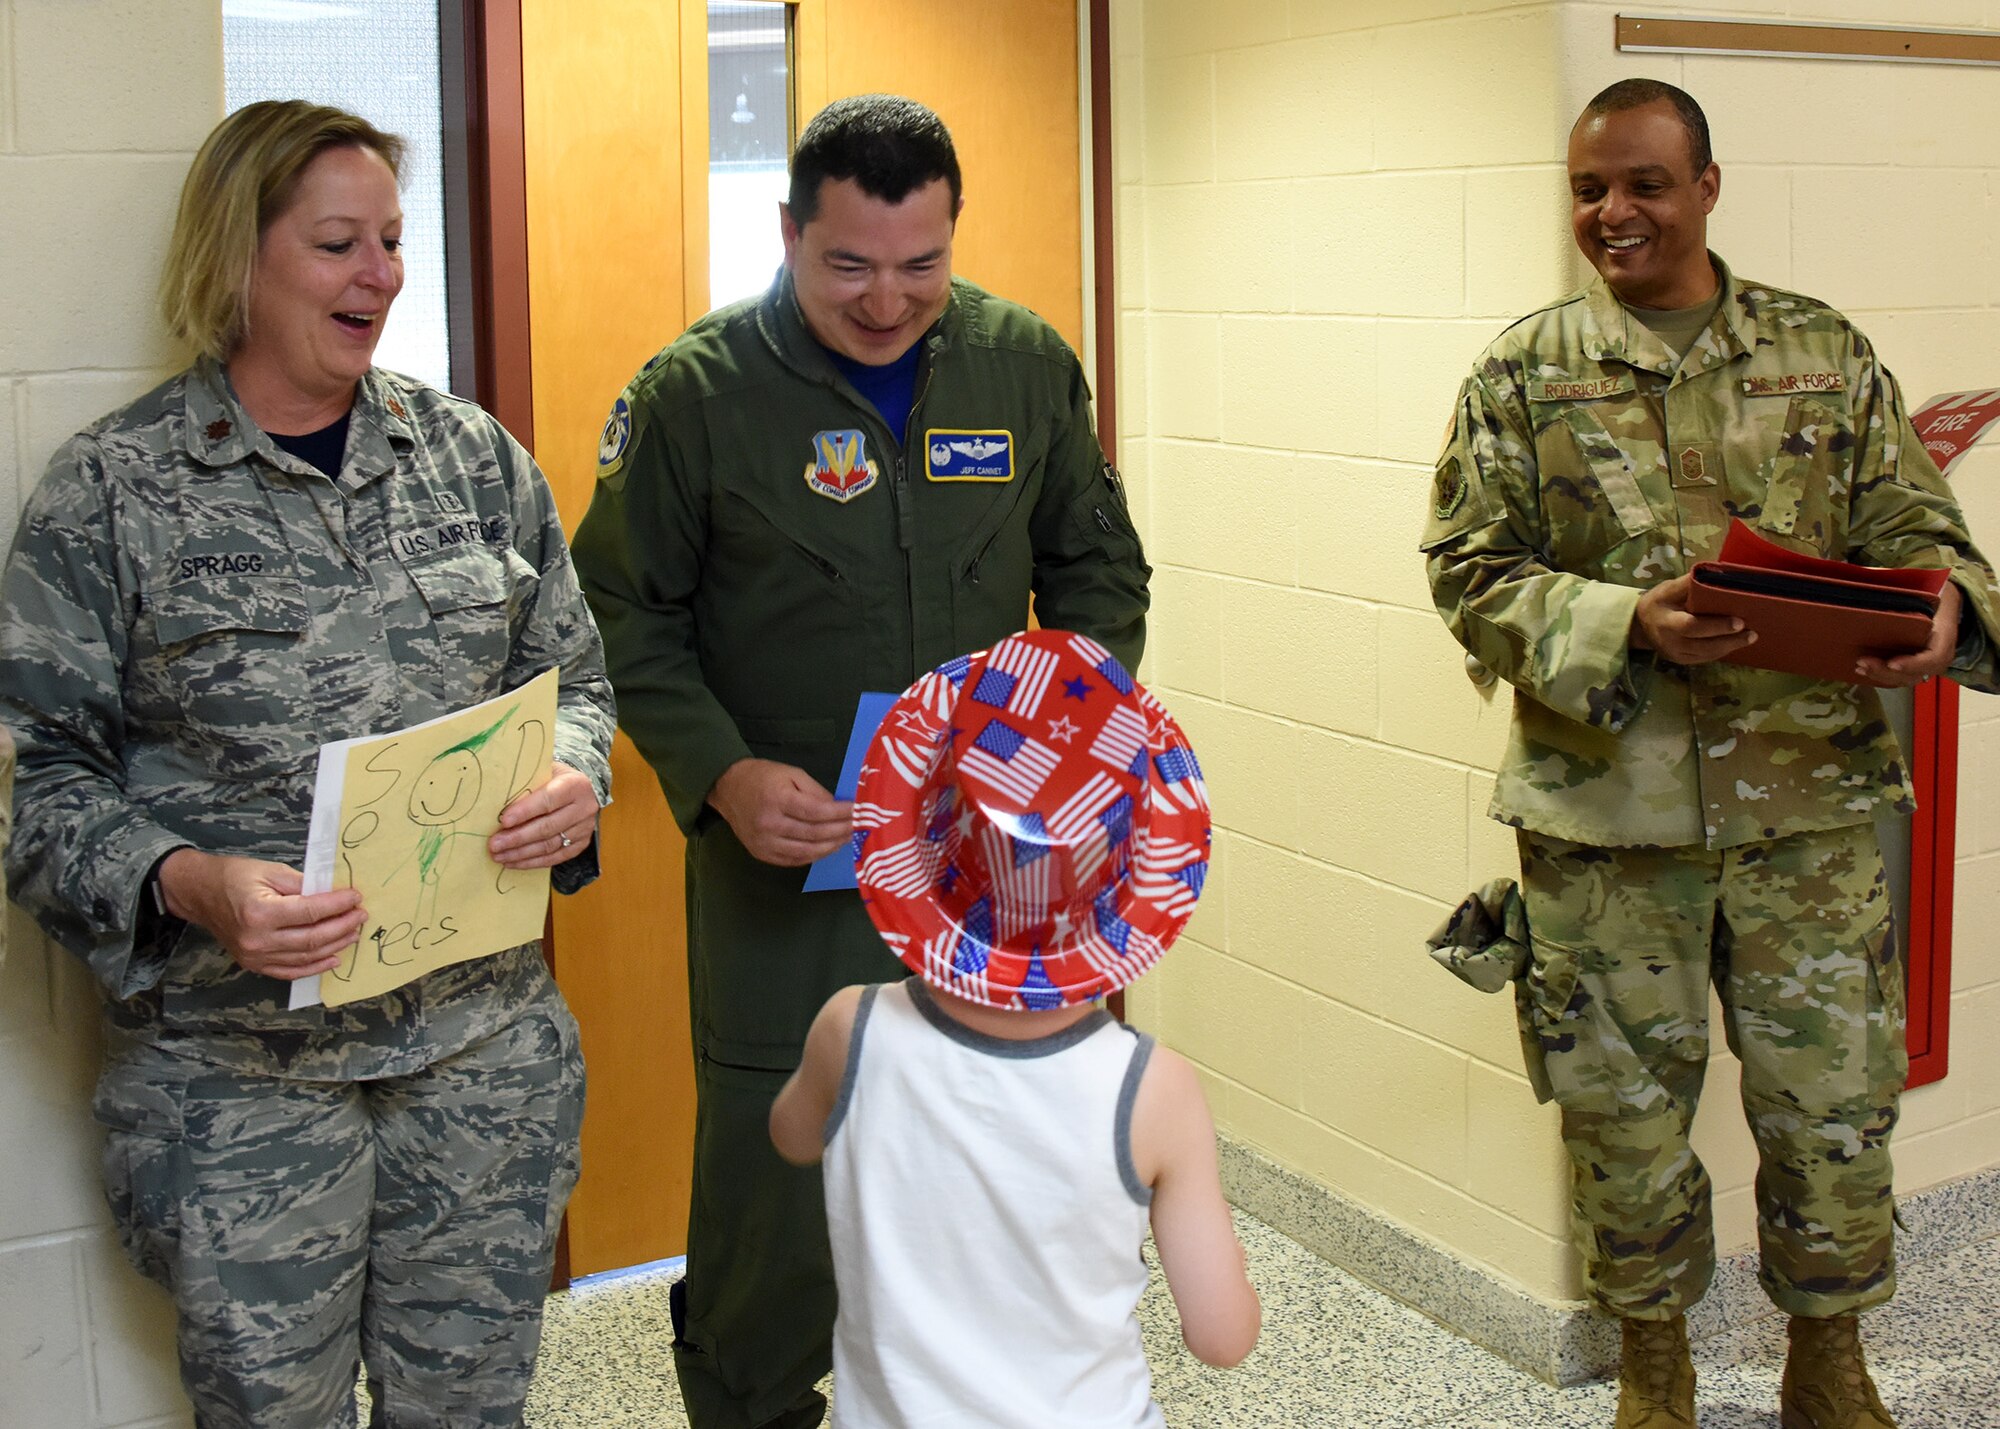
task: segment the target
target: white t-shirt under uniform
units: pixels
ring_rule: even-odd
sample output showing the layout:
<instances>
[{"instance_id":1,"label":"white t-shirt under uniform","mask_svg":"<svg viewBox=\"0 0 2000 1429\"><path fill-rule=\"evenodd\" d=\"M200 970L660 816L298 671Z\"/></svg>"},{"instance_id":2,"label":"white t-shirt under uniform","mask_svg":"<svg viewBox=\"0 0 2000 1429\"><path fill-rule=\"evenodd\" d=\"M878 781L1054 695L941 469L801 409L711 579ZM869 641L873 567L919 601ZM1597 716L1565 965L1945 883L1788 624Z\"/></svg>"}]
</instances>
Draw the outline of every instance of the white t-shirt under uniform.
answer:
<instances>
[{"instance_id":1,"label":"white t-shirt under uniform","mask_svg":"<svg viewBox=\"0 0 2000 1429\"><path fill-rule=\"evenodd\" d=\"M1129 1148L1132 1106L1153 1043L1099 1010L1058 1033L1026 1042L994 1038L951 1020L918 979L867 989L859 1006L839 1098L827 1124L823 1179L840 1305L834 1335L834 1425L854 1429L1161 1429L1135 1310L1148 1278L1141 1252L1152 1192L1138 1180Z\"/></svg>"}]
</instances>

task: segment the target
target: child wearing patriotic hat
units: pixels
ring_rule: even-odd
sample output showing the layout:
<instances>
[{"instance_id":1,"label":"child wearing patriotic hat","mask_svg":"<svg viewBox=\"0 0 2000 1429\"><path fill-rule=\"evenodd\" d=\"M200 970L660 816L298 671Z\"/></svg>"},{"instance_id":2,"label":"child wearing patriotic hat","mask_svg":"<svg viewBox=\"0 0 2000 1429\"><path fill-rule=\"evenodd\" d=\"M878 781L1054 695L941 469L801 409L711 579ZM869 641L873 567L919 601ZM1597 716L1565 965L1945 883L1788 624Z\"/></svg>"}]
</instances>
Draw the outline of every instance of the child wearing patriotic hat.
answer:
<instances>
[{"instance_id":1,"label":"child wearing patriotic hat","mask_svg":"<svg viewBox=\"0 0 2000 1429\"><path fill-rule=\"evenodd\" d=\"M872 1429L976 1423L1001 1429L1160 1427L1135 1311L1148 1277L1140 1250L1149 1223L1190 1351L1213 1365L1238 1364L1256 1343L1261 1313L1219 1184L1211 1118L1190 1065L1112 1018L1096 1000L1146 972L1188 922L1208 869L1209 810L1197 762L1174 719L1097 643L1046 629L1015 636L925 675L892 706L866 756L855 804L855 853L861 897L886 942L916 978L836 993L814 1021L800 1067L773 1104L770 1133L780 1153L800 1165L822 1160L839 1304L834 1340L835 1425Z\"/></svg>"}]
</instances>

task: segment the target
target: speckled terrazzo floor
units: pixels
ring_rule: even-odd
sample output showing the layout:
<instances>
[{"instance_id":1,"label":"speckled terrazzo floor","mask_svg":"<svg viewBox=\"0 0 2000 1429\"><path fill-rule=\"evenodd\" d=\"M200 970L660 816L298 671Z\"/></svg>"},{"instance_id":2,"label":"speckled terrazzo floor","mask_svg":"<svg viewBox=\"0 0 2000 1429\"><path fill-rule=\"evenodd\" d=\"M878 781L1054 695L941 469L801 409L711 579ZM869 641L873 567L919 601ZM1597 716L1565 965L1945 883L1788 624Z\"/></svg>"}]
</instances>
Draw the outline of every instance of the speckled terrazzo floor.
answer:
<instances>
[{"instance_id":1,"label":"speckled terrazzo floor","mask_svg":"<svg viewBox=\"0 0 2000 1429\"><path fill-rule=\"evenodd\" d=\"M1610 1429L1616 1389L1606 1382L1553 1389L1339 1271L1274 1231L1239 1213L1238 1226L1265 1309L1263 1340L1242 1368L1221 1372L1202 1366L1182 1350L1171 1303L1157 1274L1141 1308L1158 1401L1174 1429L1310 1426L1314 1429L1400 1429L1441 1424L1463 1429ZM2000 1429L2000 1244L2000 1238L1903 1265L1898 1300L1865 1321L1866 1344L1880 1387L1903 1429ZM589 1284L551 1299L542 1362L529 1404L528 1423L536 1429L667 1429L683 1425L668 1343L667 1289L676 1272L657 1269ZM1696 1347L1702 1429L1775 1429L1784 1322L1775 1316Z\"/></svg>"}]
</instances>

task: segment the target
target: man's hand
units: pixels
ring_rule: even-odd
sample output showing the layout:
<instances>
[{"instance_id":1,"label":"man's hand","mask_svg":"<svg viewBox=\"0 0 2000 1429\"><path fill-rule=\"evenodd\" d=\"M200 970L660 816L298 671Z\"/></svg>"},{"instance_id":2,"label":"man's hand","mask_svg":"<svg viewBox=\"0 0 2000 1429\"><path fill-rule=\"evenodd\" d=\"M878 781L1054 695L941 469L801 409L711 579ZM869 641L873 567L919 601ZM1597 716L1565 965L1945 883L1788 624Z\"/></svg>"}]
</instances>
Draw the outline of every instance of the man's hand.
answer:
<instances>
[{"instance_id":1,"label":"man's hand","mask_svg":"<svg viewBox=\"0 0 2000 1429\"><path fill-rule=\"evenodd\" d=\"M1632 648L1654 651L1669 661L1683 665L1697 665L1722 660L1755 642L1756 634L1746 630L1740 617L1696 614L1686 609L1693 576L1685 574L1648 590L1640 598L1631 623L1629 639Z\"/></svg>"},{"instance_id":2,"label":"man's hand","mask_svg":"<svg viewBox=\"0 0 2000 1429\"><path fill-rule=\"evenodd\" d=\"M1922 650L1887 660L1864 656L1856 663L1856 677L1859 682L1886 688L1909 688L1946 671L1954 655L1958 640L1962 595L1955 583L1947 581L1942 590L1929 642Z\"/></svg>"},{"instance_id":3,"label":"man's hand","mask_svg":"<svg viewBox=\"0 0 2000 1429\"><path fill-rule=\"evenodd\" d=\"M586 775L559 761L553 763L551 779L540 788L525 792L506 805L499 817L499 830L489 838L488 850L495 862L512 869L550 868L582 855L595 835L599 808L596 794Z\"/></svg>"},{"instance_id":4,"label":"man's hand","mask_svg":"<svg viewBox=\"0 0 2000 1429\"><path fill-rule=\"evenodd\" d=\"M852 802L838 800L802 769L774 761L748 757L730 766L712 787L707 800L728 823L746 849L759 861L778 866L804 866L840 847L852 833Z\"/></svg>"},{"instance_id":5,"label":"man's hand","mask_svg":"<svg viewBox=\"0 0 2000 1429\"><path fill-rule=\"evenodd\" d=\"M302 874L281 864L248 858L212 855L186 846L171 853L160 865L160 886L171 915L208 930L241 966L254 973L289 980L333 970L367 921L358 892L350 888L302 896Z\"/></svg>"}]
</instances>

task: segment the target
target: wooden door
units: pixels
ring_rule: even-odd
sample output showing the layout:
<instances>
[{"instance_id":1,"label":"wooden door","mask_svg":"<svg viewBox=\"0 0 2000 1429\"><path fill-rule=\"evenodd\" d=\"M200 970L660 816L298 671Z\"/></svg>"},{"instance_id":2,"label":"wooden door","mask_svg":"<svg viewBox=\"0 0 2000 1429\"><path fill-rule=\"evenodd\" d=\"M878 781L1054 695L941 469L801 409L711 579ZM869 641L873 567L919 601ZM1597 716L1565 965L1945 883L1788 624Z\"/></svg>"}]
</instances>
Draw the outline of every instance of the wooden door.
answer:
<instances>
[{"instance_id":1,"label":"wooden door","mask_svg":"<svg viewBox=\"0 0 2000 1429\"><path fill-rule=\"evenodd\" d=\"M1069 0L819 0L820 51L817 59L808 48L814 19L810 6L801 13L801 113L809 115L837 96L876 91L904 94L935 109L950 129L962 169L966 205L954 242L955 272L1037 312L1082 352L1082 244L1080 216L1078 5Z\"/></svg>"},{"instance_id":2,"label":"wooden door","mask_svg":"<svg viewBox=\"0 0 2000 1429\"><path fill-rule=\"evenodd\" d=\"M523 117L535 449L571 531L588 507L595 478L596 439L613 400L642 362L691 320L686 294L680 66L683 51L679 11L656 0L522 0ZM584 1275L680 1253L688 1198L694 1098L686 995L682 843L650 768L621 733L612 751L614 801L601 818L602 877L590 889L552 905L557 978L580 1022L589 1081L581 1179L567 1223L570 1273Z\"/></svg>"},{"instance_id":3,"label":"wooden door","mask_svg":"<svg viewBox=\"0 0 2000 1429\"><path fill-rule=\"evenodd\" d=\"M613 401L640 364L707 309L707 14L704 0L520 0L534 448L571 529L589 504L598 434ZM1039 312L1078 345L1082 328L1076 0L799 0L794 6L796 108L802 122L834 96L878 89L905 93L934 107L952 130L965 174L967 209L954 245L957 271ZM556 975L582 1026L589 1083L582 1179L569 1211L569 1267L579 1276L683 1253L694 1111L685 963L682 845L651 771L621 735L613 754L614 803L603 815L603 877L583 894L555 901Z\"/></svg>"}]
</instances>

